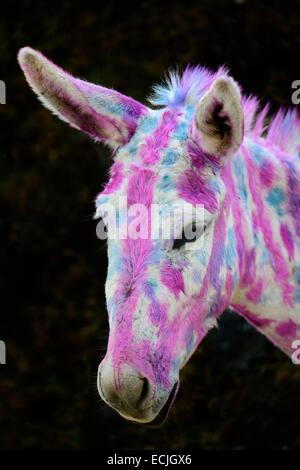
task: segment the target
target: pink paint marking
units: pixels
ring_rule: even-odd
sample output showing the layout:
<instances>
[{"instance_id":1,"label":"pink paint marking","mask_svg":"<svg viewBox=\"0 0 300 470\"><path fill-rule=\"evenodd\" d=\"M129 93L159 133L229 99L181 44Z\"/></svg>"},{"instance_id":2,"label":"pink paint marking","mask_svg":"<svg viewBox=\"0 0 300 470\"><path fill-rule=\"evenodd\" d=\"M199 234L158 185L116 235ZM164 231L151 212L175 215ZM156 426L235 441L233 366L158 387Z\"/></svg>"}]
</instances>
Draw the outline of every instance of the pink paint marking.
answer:
<instances>
[{"instance_id":1,"label":"pink paint marking","mask_svg":"<svg viewBox=\"0 0 300 470\"><path fill-rule=\"evenodd\" d=\"M51 98L56 97L56 102L54 106L61 117L66 120L73 127L80 129L93 138L107 143L113 140L115 144L125 144L136 129L138 120L148 110L145 106L131 98L120 93L73 77L55 64L38 51L30 51L27 47L27 58L20 63L27 79L33 88L49 102ZM113 101L122 111L122 116L112 115L106 108L106 104L110 105ZM42 63L45 67L40 67L36 59ZM48 74L47 66L52 73ZM59 81L62 76L65 81ZM67 81L69 85L65 86Z\"/></svg>"},{"instance_id":2,"label":"pink paint marking","mask_svg":"<svg viewBox=\"0 0 300 470\"><path fill-rule=\"evenodd\" d=\"M279 324L276 328L276 332L281 336L285 338L295 338L297 334L297 331L299 327L299 325L298 325L291 320L289 320Z\"/></svg>"},{"instance_id":3,"label":"pink paint marking","mask_svg":"<svg viewBox=\"0 0 300 470\"><path fill-rule=\"evenodd\" d=\"M294 243L292 235L287 225L282 223L280 226L280 231L281 237L288 253L290 261L294 259Z\"/></svg>"},{"instance_id":4,"label":"pink paint marking","mask_svg":"<svg viewBox=\"0 0 300 470\"><path fill-rule=\"evenodd\" d=\"M246 295L246 298L252 302L256 304L260 303L264 287L264 283L262 279L260 279L255 282L255 283L248 291Z\"/></svg>"},{"instance_id":5,"label":"pink paint marking","mask_svg":"<svg viewBox=\"0 0 300 470\"><path fill-rule=\"evenodd\" d=\"M131 165L130 169L133 173L128 182L127 194L129 207L134 204L142 204L149 208L151 206L153 198L153 186L156 179L155 173L150 169L146 168L142 168L136 165Z\"/></svg>"},{"instance_id":6,"label":"pink paint marking","mask_svg":"<svg viewBox=\"0 0 300 470\"><path fill-rule=\"evenodd\" d=\"M151 302L148 309L148 314L151 321L155 326L163 327L165 325L167 318L167 306L165 303L163 304L156 302L155 303Z\"/></svg>"},{"instance_id":7,"label":"pink paint marking","mask_svg":"<svg viewBox=\"0 0 300 470\"><path fill-rule=\"evenodd\" d=\"M178 195L186 201L194 205L201 204L203 205L205 209L211 213L216 212L218 206L216 196L213 190L208 187L207 183L204 178L200 173L193 170L187 170L180 176L177 185L177 189Z\"/></svg>"},{"instance_id":8,"label":"pink paint marking","mask_svg":"<svg viewBox=\"0 0 300 470\"><path fill-rule=\"evenodd\" d=\"M251 250L247 250L245 254L245 266L247 267L241 280L241 286L247 286L252 285L255 280L256 274L256 250L254 246Z\"/></svg>"},{"instance_id":9,"label":"pink paint marking","mask_svg":"<svg viewBox=\"0 0 300 470\"><path fill-rule=\"evenodd\" d=\"M116 319L113 327L110 328L110 332L107 350L107 354L111 354L114 370L114 374L116 389L120 391L121 383L121 374L122 364L126 363L130 364L131 356L131 347L132 329L134 314L137 305L138 297L136 293L132 294L124 302L119 304L119 309L116 315Z\"/></svg>"},{"instance_id":10,"label":"pink paint marking","mask_svg":"<svg viewBox=\"0 0 300 470\"><path fill-rule=\"evenodd\" d=\"M258 187L256 177L257 173L257 169L254 164L250 154L247 148L243 146L241 150L244 156L247 165L249 186L253 201L256 207L261 229L265 244L272 257L272 263L274 271L274 277L282 292L283 303L291 307L293 306L293 299L294 287L288 282L289 276L289 267L280 250L280 246L273 240L272 225L266 214L264 204L257 187Z\"/></svg>"},{"instance_id":11,"label":"pink paint marking","mask_svg":"<svg viewBox=\"0 0 300 470\"><path fill-rule=\"evenodd\" d=\"M260 178L261 182L264 187L269 188L272 186L274 181L276 177L276 170L274 166L270 161L266 160L265 160L262 165L259 171L260 173Z\"/></svg>"},{"instance_id":12,"label":"pink paint marking","mask_svg":"<svg viewBox=\"0 0 300 470\"><path fill-rule=\"evenodd\" d=\"M179 269L172 266L169 261L165 261L162 266L161 271L161 280L164 285L173 293L176 298L178 298L180 293L184 293L184 282L182 273Z\"/></svg>"},{"instance_id":13,"label":"pink paint marking","mask_svg":"<svg viewBox=\"0 0 300 470\"><path fill-rule=\"evenodd\" d=\"M232 304L232 308L241 315L250 323L255 327L260 329L269 326L273 321L274 320L264 318L260 318L259 315L254 314L248 310L246 306L238 304Z\"/></svg>"},{"instance_id":14,"label":"pink paint marking","mask_svg":"<svg viewBox=\"0 0 300 470\"><path fill-rule=\"evenodd\" d=\"M108 142L114 135L120 145L125 145L136 130L138 120L146 113L147 109L144 105L136 101L132 98L124 95L114 90L110 89L81 80L75 78L69 75L69 77L76 88L88 98L87 103L87 108L86 112L92 113L99 129L103 126ZM113 117L109 110L110 103L115 103L119 108L122 113L119 117L116 113ZM81 129L94 134L93 125L90 129ZM108 109L105 108L108 104Z\"/></svg>"},{"instance_id":15,"label":"pink paint marking","mask_svg":"<svg viewBox=\"0 0 300 470\"><path fill-rule=\"evenodd\" d=\"M170 110L164 112L160 125L155 129L154 133L146 137L145 141L141 147L140 155L144 163L152 165L158 162L160 158L162 148L167 148L169 141L170 134L174 131L178 121L178 117L182 114L177 111L175 112Z\"/></svg>"},{"instance_id":16,"label":"pink paint marking","mask_svg":"<svg viewBox=\"0 0 300 470\"><path fill-rule=\"evenodd\" d=\"M115 315L114 326L114 331L110 333L111 343L109 346L111 350L115 371L116 369L116 386L120 376L120 369L122 363L134 364L136 353L133 353L133 329L134 319L140 293L140 288L145 280L148 266L153 247L150 237L146 239L133 239L129 237L122 241L122 265L120 273L119 284L116 292L114 296L116 301L118 310ZM135 204L142 204L148 208L149 232L151 234L151 223L150 219L153 196L153 188L156 178L152 170L131 166L133 173L128 182L127 194L128 196L128 206ZM134 347L138 348L138 344Z\"/></svg>"},{"instance_id":17,"label":"pink paint marking","mask_svg":"<svg viewBox=\"0 0 300 470\"><path fill-rule=\"evenodd\" d=\"M189 133L192 138L188 143L187 150L188 148L188 154L191 160L193 167L197 168L198 170L202 170L206 167L210 167L216 169L220 169L220 159L219 159L213 155L210 155L204 152L201 147L201 143L197 141L199 141L199 137L198 135L199 133L193 121L190 127Z\"/></svg>"}]
</instances>

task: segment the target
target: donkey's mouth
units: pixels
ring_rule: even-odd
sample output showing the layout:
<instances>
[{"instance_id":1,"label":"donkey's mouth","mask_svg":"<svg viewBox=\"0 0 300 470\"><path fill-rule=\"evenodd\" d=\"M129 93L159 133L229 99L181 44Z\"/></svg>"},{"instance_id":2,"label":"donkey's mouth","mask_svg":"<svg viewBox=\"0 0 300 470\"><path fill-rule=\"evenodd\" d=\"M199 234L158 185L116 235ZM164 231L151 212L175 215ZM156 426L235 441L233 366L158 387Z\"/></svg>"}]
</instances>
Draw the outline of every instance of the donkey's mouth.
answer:
<instances>
[{"instance_id":1,"label":"donkey's mouth","mask_svg":"<svg viewBox=\"0 0 300 470\"><path fill-rule=\"evenodd\" d=\"M180 381L176 382L171 391L167 401L153 421L146 423L147 426L152 427L158 427L162 426L167 419L169 412L174 401L176 397L179 386L179 382Z\"/></svg>"}]
</instances>

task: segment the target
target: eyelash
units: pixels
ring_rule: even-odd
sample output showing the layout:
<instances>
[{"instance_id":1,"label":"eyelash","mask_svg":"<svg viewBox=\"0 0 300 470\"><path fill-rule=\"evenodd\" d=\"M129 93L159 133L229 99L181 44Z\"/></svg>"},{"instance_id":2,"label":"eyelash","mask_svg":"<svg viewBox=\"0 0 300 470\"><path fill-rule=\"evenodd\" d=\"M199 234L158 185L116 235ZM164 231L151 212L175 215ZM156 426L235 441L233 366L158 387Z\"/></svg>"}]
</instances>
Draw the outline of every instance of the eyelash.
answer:
<instances>
[{"instance_id":1,"label":"eyelash","mask_svg":"<svg viewBox=\"0 0 300 470\"><path fill-rule=\"evenodd\" d=\"M185 236L185 231L184 229L181 235L181 238L174 239L173 246L171 247L175 250L179 250L182 247L187 243L192 243L199 239L205 232L207 228L207 225L204 225L203 230L200 234L195 233L195 236L191 239L187 239ZM195 224L192 224L192 231L194 232L196 231L196 227Z\"/></svg>"}]
</instances>

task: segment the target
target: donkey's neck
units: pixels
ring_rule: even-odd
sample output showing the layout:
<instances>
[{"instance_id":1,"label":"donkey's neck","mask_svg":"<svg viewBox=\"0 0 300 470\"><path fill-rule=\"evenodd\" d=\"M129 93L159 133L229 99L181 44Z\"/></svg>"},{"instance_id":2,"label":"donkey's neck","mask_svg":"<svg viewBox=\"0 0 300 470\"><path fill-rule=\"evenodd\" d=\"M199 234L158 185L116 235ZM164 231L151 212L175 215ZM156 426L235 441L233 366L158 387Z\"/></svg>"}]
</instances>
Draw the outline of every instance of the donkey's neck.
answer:
<instances>
[{"instance_id":1,"label":"donkey's neck","mask_svg":"<svg viewBox=\"0 0 300 470\"><path fill-rule=\"evenodd\" d=\"M300 336L300 165L296 160L276 149L267 147L262 139L259 144L247 138L232 161L231 179L234 183L234 192L231 205L233 217L240 220L235 220L237 243L241 243L238 250L239 262L239 282L231 301L232 307L288 354L292 352L292 342Z\"/></svg>"}]
</instances>

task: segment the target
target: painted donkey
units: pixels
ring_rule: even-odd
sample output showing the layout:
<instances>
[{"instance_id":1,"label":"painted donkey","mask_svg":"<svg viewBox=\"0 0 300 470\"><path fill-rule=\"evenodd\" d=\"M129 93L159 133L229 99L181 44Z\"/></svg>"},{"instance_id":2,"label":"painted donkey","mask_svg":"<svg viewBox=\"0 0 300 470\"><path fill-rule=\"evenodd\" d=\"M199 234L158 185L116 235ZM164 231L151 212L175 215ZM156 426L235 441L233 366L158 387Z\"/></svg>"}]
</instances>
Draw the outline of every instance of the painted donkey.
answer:
<instances>
[{"instance_id":1,"label":"painted donkey","mask_svg":"<svg viewBox=\"0 0 300 470\"><path fill-rule=\"evenodd\" d=\"M258 99L241 95L239 86L222 67L215 74L201 67L188 67L181 76L171 73L165 86L156 86L150 102L155 110L115 91L74 78L33 49L25 47L19 53L19 62L29 84L46 107L72 126L83 131L96 140L109 145L114 151L109 181L96 200L97 216L101 216L103 205L109 201L113 206L120 196L127 196L128 207L139 202L149 210L152 203L171 209L186 202L204 206L204 223L201 236L191 241L183 238L164 240L145 238L108 239L108 255L109 263L106 292L110 331L106 356L99 366L98 387L101 397L125 418L142 423L150 422L167 411L176 394L181 369L226 308L230 307L241 315L289 356L293 354L293 343L300 335L300 120L296 111L280 112L265 127L268 106L258 112Z\"/></svg>"}]
</instances>

